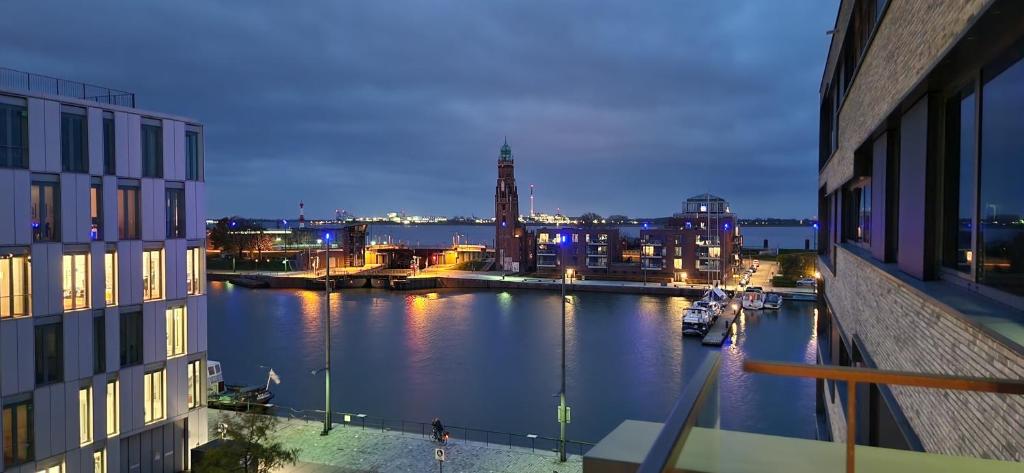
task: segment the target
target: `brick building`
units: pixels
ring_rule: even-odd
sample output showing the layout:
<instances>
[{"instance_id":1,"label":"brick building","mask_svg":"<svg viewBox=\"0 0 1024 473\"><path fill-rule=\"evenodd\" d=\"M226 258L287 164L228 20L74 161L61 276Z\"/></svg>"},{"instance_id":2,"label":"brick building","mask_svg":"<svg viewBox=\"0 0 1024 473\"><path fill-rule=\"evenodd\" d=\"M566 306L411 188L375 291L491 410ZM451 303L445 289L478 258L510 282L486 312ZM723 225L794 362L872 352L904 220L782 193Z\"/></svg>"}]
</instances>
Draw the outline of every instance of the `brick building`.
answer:
<instances>
[{"instance_id":1,"label":"brick building","mask_svg":"<svg viewBox=\"0 0 1024 473\"><path fill-rule=\"evenodd\" d=\"M511 149L506 140L500 150L497 164L498 168L498 175L495 192L495 255L498 268L507 271L524 271L533 268L533 251L534 247L531 233L527 231L525 226L520 220L518 194L514 171L514 161Z\"/></svg>"},{"instance_id":2,"label":"brick building","mask_svg":"<svg viewBox=\"0 0 1024 473\"><path fill-rule=\"evenodd\" d=\"M574 272L585 276L610 274L610 268L621 258L619 232L616 228L594 227L586 227L580 228L565 227L561 228L543 228L536 231L537 272L546 275L562 274L567 269L571 268Z\"/></svg>"},{"instance_id":3,"label":"brick building","mask_svg":"<svg viewBox=\"0 0 1024 473\"><path fill-rule=\"evenodd\" d=\"M1008 379L1024 378L1024 189L1019 182L1024 166L1024 2L1012 0L887 1L842 0L820 89L819 266L822 277L818 325L819 363L876 367L880 369ZM942 453L1024 461L1024 397L883 386L864 386L858 393L858 443ZM819 381L819 413L829 420L836 439L843 438L844 414L839 406L846 390Z\"/></svg>"}]
</instances>

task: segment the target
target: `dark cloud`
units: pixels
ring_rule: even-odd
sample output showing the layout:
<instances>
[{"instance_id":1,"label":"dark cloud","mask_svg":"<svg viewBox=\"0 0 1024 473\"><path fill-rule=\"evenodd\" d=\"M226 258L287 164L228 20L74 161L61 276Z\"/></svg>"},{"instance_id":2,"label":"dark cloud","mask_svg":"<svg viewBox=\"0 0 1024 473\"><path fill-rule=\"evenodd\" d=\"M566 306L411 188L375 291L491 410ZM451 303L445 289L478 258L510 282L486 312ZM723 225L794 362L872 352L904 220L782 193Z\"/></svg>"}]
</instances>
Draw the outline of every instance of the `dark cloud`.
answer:
<instances>
[{"instance_id":1,"label":"dark cloud","mask_svg":"<svg viewBox=\"0 0 1024 473\"><path fill-rule=\"evenodd\" d=\"M411 0L379 2L178 1L174 2L5 2L0 20L0 65L135 91L141 107L194 117L206 124L209 215L291 216L301 198L310 214L327 216L337 207L368 214L400 209L419 214L491 214L496 154L505 134L513 147L521 189L536 183L539 209L655 216L677 211L681 198L708 190L727 197L743 215L807 216L815 213L817 89L838 1L603 2L595 1L424 2Z\"/></svg>"}]
</instances>

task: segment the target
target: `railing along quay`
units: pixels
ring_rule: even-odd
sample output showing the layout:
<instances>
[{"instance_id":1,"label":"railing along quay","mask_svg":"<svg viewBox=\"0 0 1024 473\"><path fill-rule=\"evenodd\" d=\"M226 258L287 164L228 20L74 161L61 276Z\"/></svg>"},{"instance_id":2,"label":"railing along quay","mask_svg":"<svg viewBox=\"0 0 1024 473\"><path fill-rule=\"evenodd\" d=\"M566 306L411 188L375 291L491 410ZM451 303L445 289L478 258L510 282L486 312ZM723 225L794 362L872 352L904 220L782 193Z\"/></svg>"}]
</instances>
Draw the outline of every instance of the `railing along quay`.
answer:
<instances>
[{"instance_id":1,"label":"railing along quay","mask_svg":"<svg viewBox=\"0 0 1024 473\"><path fill-rule=\"evenodd\" d=\"M135 108L135 93L74 81L1 67L0 68L0 88L31 91L86 100L100 103Z\"/></svg>"},{"instance_id":2,"label":"railing along quay","mask_svg":"<svg viewBox=\"0 0 1024 473\"><path fill-rule=\"evenodd\" d=\"M557 452L559 439L535 434L527 434L507 432L445 424L445 429L450 433L450 441L462 441L480 443L490 446L529 448L532 452L538 450ZM432 435L432 425L428 422L412 421L400 419L392 419L345 412L334 412L335 419L341 419L338 425L383 432L396 432L403 435L416 435L426 439ZM324 410L308 410L277 405L260 413L299 420L314 422L323 422ZM582 455L596 443L566 439L567 451ZM258 410L261 406L255 406Z\"/></svg>"}]
</instances>

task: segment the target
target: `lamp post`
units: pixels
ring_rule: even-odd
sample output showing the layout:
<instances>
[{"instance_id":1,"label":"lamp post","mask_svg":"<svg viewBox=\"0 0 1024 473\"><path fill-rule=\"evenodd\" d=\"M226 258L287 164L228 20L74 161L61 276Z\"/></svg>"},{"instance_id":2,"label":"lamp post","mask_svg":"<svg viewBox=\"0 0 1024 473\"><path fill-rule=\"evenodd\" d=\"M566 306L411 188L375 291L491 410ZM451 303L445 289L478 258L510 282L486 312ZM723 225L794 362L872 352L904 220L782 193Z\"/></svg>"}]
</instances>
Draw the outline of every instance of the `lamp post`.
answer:
<instances>
[{"instance_id":1,"label":"lamp post","mask_svg":"<svg viewBox=\"0 0 1024 473\"><path fill-rule=\"evenodd\" d=\"M325 405L324 428L320 435L325 436L331 431L330 386L331 346L330 294L330 233L325 233L324 240L326 253L325 300L324 325L325 347Z\"/></svg>"},{"instance_id":2,"label":"lamp post","mask_svg":"<svg viewBox=\"0 0 1024 473\"><path fill-rule=\"evenodd\" d=\"M570 273L571 269L567 269L562 275L561 296L561 310L562 314L561 327L561 387L559 395L559 404L558 419L560 426L559 449L559 457L561 462L566 462L566 424L568 420L566 400L566 296L566 281L567 277Z\"/></svg>"}]
</instances>

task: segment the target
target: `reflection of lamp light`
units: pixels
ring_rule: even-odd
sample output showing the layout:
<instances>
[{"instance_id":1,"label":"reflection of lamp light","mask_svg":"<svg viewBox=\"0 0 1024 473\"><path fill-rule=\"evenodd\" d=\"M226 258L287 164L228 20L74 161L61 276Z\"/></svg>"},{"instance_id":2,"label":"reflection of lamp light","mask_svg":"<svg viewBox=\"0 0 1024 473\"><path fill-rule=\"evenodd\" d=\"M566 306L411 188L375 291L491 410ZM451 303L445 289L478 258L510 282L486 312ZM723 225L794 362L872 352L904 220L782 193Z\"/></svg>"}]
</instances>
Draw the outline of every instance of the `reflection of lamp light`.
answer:
<instances>
[{"instance_id":1,"label":"reflection of lamp light","mask_svg":"<svg viewBox=\"0 0 1024 473\"><path fill-rule=\"evenodd\" d=\"M819 271L815 271L815 279L821 279L821 273Z\"/></svg>"},{"instance_id":2,"label":"reflection of lamp light","mask_svg":"<svg viewBox=\"0 0 1024 473\"><path fill-rule=\"evenodd\" d=\"M969 264L970 263L973 261L973 251L969 250L967 250L965 254L966 260Z\"/></svg>"}]
</instances>

